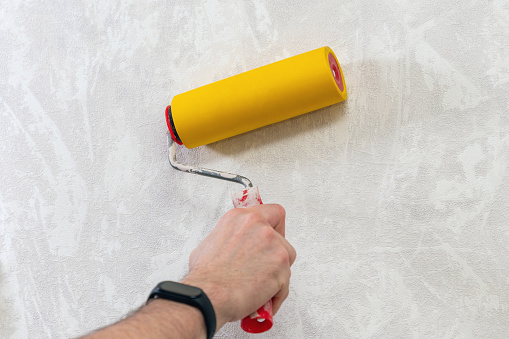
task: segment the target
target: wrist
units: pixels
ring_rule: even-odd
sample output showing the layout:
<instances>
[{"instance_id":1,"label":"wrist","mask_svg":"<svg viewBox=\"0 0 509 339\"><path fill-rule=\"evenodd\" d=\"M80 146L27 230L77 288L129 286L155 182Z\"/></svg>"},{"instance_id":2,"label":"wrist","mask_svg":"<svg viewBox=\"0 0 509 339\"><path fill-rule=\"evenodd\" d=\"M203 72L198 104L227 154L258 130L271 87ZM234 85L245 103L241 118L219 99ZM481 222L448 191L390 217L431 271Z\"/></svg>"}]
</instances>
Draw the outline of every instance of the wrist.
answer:
<instances>
[{"instance_id":1,"label":"wrist","mask_svg":"<svg viewBox=\"0 0 509 339\"><path fill-rule=\"evenodd\" d=\"M210 301L214 309L216 318L216 332L225 324L230 321L231 321L227 315L225 304L227 299L227 294L224 290L223 287L216 284L200 277L196 274L191 273L183 279L181 283L199 288L206 294Z\"/></svg>"}]
</instances>

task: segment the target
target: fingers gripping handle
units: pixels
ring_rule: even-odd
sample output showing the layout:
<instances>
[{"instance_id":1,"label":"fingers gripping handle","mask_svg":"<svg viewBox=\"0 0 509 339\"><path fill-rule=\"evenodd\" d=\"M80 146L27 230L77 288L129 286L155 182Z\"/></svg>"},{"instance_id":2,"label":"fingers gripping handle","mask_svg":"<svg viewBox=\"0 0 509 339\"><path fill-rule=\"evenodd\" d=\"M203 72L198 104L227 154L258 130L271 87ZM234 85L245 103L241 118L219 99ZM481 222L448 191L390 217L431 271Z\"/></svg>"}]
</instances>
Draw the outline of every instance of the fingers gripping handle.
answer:
<instances>
[{"instance_id":1,"label":"fingers gripping handle","mask_svg":"<svg viewBox=\"0 0 509 339\"><path fill-rule=\"evenodd\" d=\"M261 333L267 331L272 327L273 323L272 300L269 300L266 304L249 316L241 320L241 328L248 333ZM262 204L262 201L257 186L253 187L249 187L241 191L236 192L232 194L233 204L235 208L243 208L250 207Z\"/></svg>"}]
</instances>

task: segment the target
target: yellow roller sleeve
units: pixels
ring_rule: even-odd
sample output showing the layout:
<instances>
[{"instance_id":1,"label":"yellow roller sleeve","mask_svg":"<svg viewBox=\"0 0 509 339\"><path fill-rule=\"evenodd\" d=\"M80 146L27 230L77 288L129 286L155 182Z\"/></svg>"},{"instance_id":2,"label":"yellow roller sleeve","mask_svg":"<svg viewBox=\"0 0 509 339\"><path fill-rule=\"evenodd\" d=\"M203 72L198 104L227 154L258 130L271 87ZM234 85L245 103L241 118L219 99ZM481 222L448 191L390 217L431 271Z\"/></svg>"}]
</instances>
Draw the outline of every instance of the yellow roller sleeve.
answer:
<instances>
[{"instance_id":1,"label":"yellow roller sleeve","mask_svg":"<svg viewBox=\"0 0 509 339\"><path fill-rule=\"evenodd\" d=\"M175 96L171 103L171 119L174 129L185 147L192 148L220 140L330 105L343 101L347 98L347 92L342 71L333 52L329 47L323 47L318 49L289 58L218 81Z\"/></svg>"}]
</instances>

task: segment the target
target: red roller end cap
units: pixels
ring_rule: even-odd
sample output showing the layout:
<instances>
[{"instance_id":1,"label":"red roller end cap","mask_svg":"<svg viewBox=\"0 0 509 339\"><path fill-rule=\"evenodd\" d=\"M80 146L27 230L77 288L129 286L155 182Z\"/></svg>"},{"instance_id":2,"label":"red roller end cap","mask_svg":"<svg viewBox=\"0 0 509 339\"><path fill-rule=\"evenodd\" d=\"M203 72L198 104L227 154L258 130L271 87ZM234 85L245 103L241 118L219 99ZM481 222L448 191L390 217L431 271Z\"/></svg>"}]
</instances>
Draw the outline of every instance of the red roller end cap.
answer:
<instances>
[{"instance_id":1,"label":"red roller end cap","mask_svg":"<svg viewBox=\"0 0 509 339\"><path fill-rule=\"evenodd\" d=\"M328 54L329 65L336 83L340 91L343 92L344 90L344 86L340 69L338 63L336 59L332 53Z\"/></svg>"},{"instance_id":2,"label":"red roller end cap","mask_svg":"<svg viewBox=\"0 0 509 339\"><path fill-rule=\"evenodd\" d=\"M180 145L182 145L182 141L181 143L176 137L173 130L174 126L172 126L172 121L171 123L169 114L171 105L167 106L165 113L166 118L167 126L171 135L173 141Z\"/></svg>"}]
</instances>

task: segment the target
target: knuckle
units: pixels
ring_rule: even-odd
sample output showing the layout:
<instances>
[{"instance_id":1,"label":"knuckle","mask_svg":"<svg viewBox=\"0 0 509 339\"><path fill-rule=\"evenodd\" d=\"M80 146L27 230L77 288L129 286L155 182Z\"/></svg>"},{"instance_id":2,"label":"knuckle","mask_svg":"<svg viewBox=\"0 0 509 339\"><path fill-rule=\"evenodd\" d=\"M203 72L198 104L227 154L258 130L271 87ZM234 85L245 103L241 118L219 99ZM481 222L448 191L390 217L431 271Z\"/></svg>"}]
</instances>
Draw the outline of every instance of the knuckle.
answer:
<instances>
[{"instance_id":1,"label":"knuckle","mask_svg":"<svg viewBox=\"0 0 509 339\"><path fill-rule=\"evenodd\" d=\"M295 261L297 257L297 253L295 249L291 244L290 247L290 251L291 249L290 258L293 263Z\"/></svg>"},{"instance_id":2,"label":"knuckle","mask_svg":"<svg viewBox=\"0 0 509 339\"><path fill-rule=\"evenodd\" d=\"M289 254L285 249L281 249L275 254L276 260L279 266L283 266L284 267L289 266L290 256L289 258Z\"/></svg>"},{"instance_id":3,"label":"knuckle","mask_svg":"<svg viewBox=\"0 0 509 339\"><path fill-rule=\"evenodd\" d=\"M225 213L224 217L228 219L233 219L237 217L243 213L244 212L240 209L231 209Z\"/></svg>"},{"instance_id":4,"label":"knuckle","mask_svg":"<svg viewBox=\"0 0 509 339\"><path fill-rule=\"evenodd\" d=\"M272 244L272 243L276 237L273 230L268 227L261 227L259 232L260 236L260 240L266 244Z\"/></svg>"},{"instance_id":5,"label":"knuckle","mask_svg":"<svg viewBox=\"0 0 509 339\"><path fill-rule=\"evenodd\" d=\"M250 225L260 223L260 222L264 222L264 218L262 214L260 212L251 210L249 211L245 211L246 213L245 218L245 222Z\"/></svg>"},{"instance_id":6,"label":"knuckle","mask_svg":"<svg viewBox=\"0 0 509 339\"><path fill-rule=\"evenodd\" d=\"M277 236L272 228L268 227L262 227L260 230L262 240L268 244L272 244L277 238Z\"/></svg>"},{"instance_id":7,"label":"knuckle","mask_svg":"<svg viewBox=\"0 0 509 339\"><path fill-rule=\"evenodd\" d=\"M232 209L225 213L223 217L221 218L221 222L217 225L221 224L221 227L229 229L234 228L238 228L239 225L243 225L245 222L246 211L243 210L245 209L237 208L236 209Z\"/></svg>"},{"instance_id":8,"label":"knuckle","mask_svg":"<svg viewBox=\"0 0 509 339\"><path fill-rule=\"evenodd\" d=\"M274 205L280 215L282 219L285 219L286 215L286 212L284 208L282 208L284 207L278 204L276 204Z\"/></svg>"}]
</instances>

